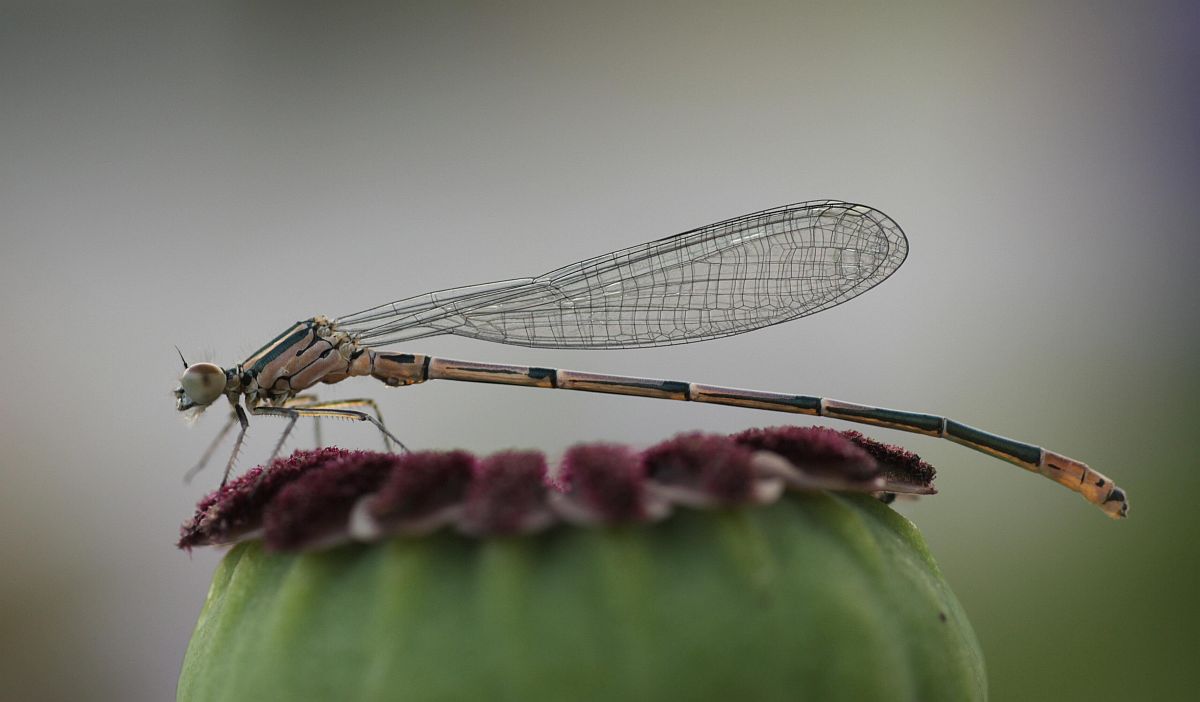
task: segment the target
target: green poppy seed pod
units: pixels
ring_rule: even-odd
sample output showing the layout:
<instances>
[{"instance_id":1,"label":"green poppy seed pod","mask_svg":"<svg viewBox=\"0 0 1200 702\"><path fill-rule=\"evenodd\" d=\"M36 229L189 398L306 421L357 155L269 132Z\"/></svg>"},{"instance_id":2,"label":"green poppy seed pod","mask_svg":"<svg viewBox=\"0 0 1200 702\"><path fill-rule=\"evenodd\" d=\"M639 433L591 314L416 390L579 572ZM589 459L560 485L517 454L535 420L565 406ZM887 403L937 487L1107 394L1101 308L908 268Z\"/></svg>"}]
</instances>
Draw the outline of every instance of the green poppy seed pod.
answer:
<instances>
[{"instance_id":1,"label":"green poppy seed pod","mask_svg":"<svg viewBox=\"0 0 1200 702\"><path fill-rule=\"evenodd\" d=\"M203 503L183 532L182 547L242 540L226 555L215 576L182 667L179 700L967 700L987 698L983 659L971 627L913 525L871 494L813 489L820 474L798 481L779 466L779 455L799 455L798 443L759 434L734 437L683 436L639 454L617 445L575 447L549 477L541 454L510 452L479 460L463 452L387 456L329 449L293 455L263 472L252 471ZM863 467L882 462L831 432L803 439L824 472L842 460L861 483ZM768 440L778 452L766 463L761 445ZM896 464L874 470L895 475Z\"/></svg>"}]
</instances>

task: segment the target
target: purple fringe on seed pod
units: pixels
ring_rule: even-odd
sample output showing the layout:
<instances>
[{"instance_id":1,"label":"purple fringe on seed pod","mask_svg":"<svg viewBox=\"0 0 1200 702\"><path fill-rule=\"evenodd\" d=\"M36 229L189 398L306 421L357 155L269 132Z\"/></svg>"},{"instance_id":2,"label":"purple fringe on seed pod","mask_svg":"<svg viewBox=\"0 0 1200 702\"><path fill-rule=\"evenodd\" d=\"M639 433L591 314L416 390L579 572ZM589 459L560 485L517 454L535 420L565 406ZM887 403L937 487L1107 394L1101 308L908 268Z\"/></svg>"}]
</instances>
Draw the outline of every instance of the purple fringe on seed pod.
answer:
<instances>
[{"instance_id":1,"label":"purple fringe on seed pod","mask_svg":"<svg viewBox=\"0 0 1200 702\"><path fill-rule=\"evenodd\" d=\"M872 456L879 464L886 478L893 481L927 485L931 485L937 474L933 466L924 461L915 453L894 445L886 444L869 438L854 429L838 432Z\"/></svg>"},{"instance_id":2,"label":"purple fringe on seed pod","mask_svg":"<svg viewBox=\"0 0 1200 702\"><path fill-rule=\"evenodd\" d=\"M401 455L397 467L374 495L367 500L366 507L369 517L378 525L385 527L390 524L415 524L463 503L477 469L477 459L465 450L444 452L426 451Z\"/></svg>"},{"instance_id":3,"label":"purple fringe on seed pod","mask_svg":"<svg viewBox=\"0 0 1200 702\"><path fill-rule=\"evenodd\" d=\"M680 435L642 451L615 444L585 444L570 448L552 473L543 454L533 451L505 451L480 459L464 451L388 454L327 448L300 452L253 469L200 501L193 517L181 529L179 548L225 544L261 535L270 550L291 551L321 547L352 539L370 541L389 535L417 536L447 526L474 537L535 532L563 521L580 524L616 524L664 519L673 508L749 505L776 500L785 485L793 489L839 489L885 495L890 492L932 493L933 468L909 451L870 440L856 432L815 428L779 427L749 430L732 436L692 433Z\"/></svg>"},{"instance_id":4,"label":"purple fringe on seed pod","mask_svg":"<svg viewBox=\"0 0 1200 702\"><path fill-rule=\"evenodd\" d=\"M631 522L644 520L647 516L645 486L645 470L642 457L628 447L614 444L578 445L568 450L562 459L557 484L561 491L577 501L604 522Z\"/></svg>"},{"instance_id":5,"label":"purple fringe on seed pod","mask_svg":"<svg viewBox=\"0 0 1200 702\"><path fill-rule=\"evenodd\" d=\"M752 501L754 483L756 478L752 468L752 451L726 436L691 433L680 435L648 449L643 455L648 474L657 483L696 490L709 496L715 503L729 505L742 504Z\"/></svg>"},{"instance_id":6,"label":"purple fringe on seed pod","mask_svg":"<svg viewBox=\"0 0 1200 702\"><path fill-rule=\"evenodd\" d=\"M746 430L731 437L737 444L756 450L769 451L782 457L796 466L802 466L808 474L831 475L850 481L862 481L872 479L879 475L879 467L873 456L837 431L822 427L777 427L773 428Z\"/></svg>"},{"instance_id":7,"label":"purple fringe on seed pod","mask_svg":"<svg viewBox=\"0 0 1200 702\"><path fill-rule=\"evenodd\" d=\"M305 451L298 451L286 458L277 459L266 466L255 467L204 498L198 503L194 517L184 526L178 546L182 548L231 542L245 535L257 533L262 527L263 512L269 502L285 487L306 473L316 468L323 468L338 459L351 456L367 456L365 452L328 447Z\"/></svg>"},{"instance_id":8,"label":"purple fringe on seed pod","mask_svg":"<svg viewBox=\"0 0 1200 702\"><path fill-rule=\"evenodd\" d=\"M550 524L550 516L546 503L548 484L546 458L538 451L505 451L486 458L477 465L472 481L466 491L463 520L459 527L469 534L509 534L533 531Z\"/></svg>"},{"instance_id":9,"label":"purple fringe on seed pod","mask_svg":"<svg viewBox=\"0 0 1200 702\"><path fill-rule=\"evenodd\" d=\"M292 550L336 536L347 523L352 507L366 494L374 493L401 463L401 456L396 454L368 453L340 457L332 460L319 470L307 472L281 490L264 510L264 539L273 549Z\"/></svg>"}]
</instances>

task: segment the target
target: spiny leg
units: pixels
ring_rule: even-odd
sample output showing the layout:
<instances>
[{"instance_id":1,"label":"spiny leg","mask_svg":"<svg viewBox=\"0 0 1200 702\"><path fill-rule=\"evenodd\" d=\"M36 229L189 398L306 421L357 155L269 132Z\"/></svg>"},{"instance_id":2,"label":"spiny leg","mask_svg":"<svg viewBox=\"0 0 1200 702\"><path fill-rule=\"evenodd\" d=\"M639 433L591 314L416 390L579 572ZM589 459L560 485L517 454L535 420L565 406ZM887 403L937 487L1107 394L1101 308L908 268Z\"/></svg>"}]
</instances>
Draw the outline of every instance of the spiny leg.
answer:
<instances>
[{"instance_id":1,"label":"spiny leg","mask_svg":"<svg viewBox=\"0 0 1200 702\"><path fill-rule=\"evenodd\" d=\"M370 398L356 398L350 399L320 402L315 401L302 404L294 404L290 403L284 406L308 409L346 409L354 407L370 407L374 412L377 421L377 426L384 426L381 411L376 402ZM382 436L386 451L392 452L391 440L395 440L402 450L408 450L401 442L384 430Z\"/></svg>"},{"instance_id":2,"label":"spiny leg","mask_svg":"<svg viewBox=\"0 0 1200 702\"><path fill-rule=\"evenodd\" d=\"M403 442L389 432L381 421L365 412L339 408L307 406L303 407L256 407L251 410L253 414L259 415L278 416L293 418L302 416L313 417L331 417L361 421L367 421L373 424L389 439L394 442L404 451L409 451ZM342 404L350 401L339 401L331 404Z\"/></svg>"},{"instance_id":3,"label":"spiny leg","mask_svg":"<svg viewBox=\"0 0 1200 702\"><path fill-rule=\"evenodd\" d=\"M205 450L197 463L185 472L183 479L186 484L190 484L191 480L204 468L219 445L231 429L237 420L237 414L231 411L227 422Z\"/></svg>"},{"instance_id":4,"label":"spiny leg","mask_svg":"<svg viewBox=\"0 0 1200 702\"><path fill-rule=\"evenodd\" d=\"M220 487L223 488L226 484L239 452L240 452L249 424L248 419L244 410L241 405L235 405L235 415L241 426L237 439L221 480Z\"/></svg>"},{"instance_id":5,"label":"spiny leg","mask_svg":"<svg viewBox=\"0 0 1200 702\"><path fill-rule=\"evenodd\" d=\"M293 429L299 417L295 415L290 421L280 436L274 449L270 455L268 462L273 461L278 455L282 449L283 445ZM299 395L290 399L284 403L283 407L302 406L307 406L318 402L319 398L313 394ZM314 418L314 431L317 448L321 446L320 423L319 418Z\"/></svg>"},{"instance_id":6,"label":"spiny leg","mask_svg":"<svg viewBox=\"0 0 1200 702\"><path fill-rule=\"evenodd\" d=\"M273 450L268 459L268 463L273 462L282 449L285 442L298 420L299 415L294 415L290 417L287 425L281 434Z\"/></svg>"},{"instance_id":7,"label":"spiny leg","mask_svg":"<svg viewBox=\"0 0 1200 702\"><path fill-rule=\"evenodd\" d=\"M378 420L377 426L382 426L382 418L381 413L375 401L369 398L361 398L320 402L316 396L311 395L300 395L290 399L283 404L281 408L290 409L346 409L359 406L368 406L373 409ZM270 456L269 461L274 460L281 451L283 446L301 415L296 414L291 416L274 449ZM320 415L310 415L314 419L314 423L317 428L316 434L317 446L321 445L319 429ZM392 448L388 433L383 431L383 438L386 451L391 452Z\"/></svg>"},{"instance_id":8,"label":"spiny leg","mask_svg":"<svg viewBox=\"0 0 1200 702\"><path fill-rule=\"evenodd\" d=\"M314 394L296 396L288 400L282 407L258 407L251 411L255 414L262 414L288 417L289 421L279 438L268 460L273 461L279 454L300 416L312 417L317 427L317 445L320 446L319 420L321 416L331 416L362 421L371 421L381 431L386 451L392 452L391 441L395 441L403 450L407 451L405 445L389 433L383 424L380 410L374 400L369 398L361 398L320 402ZM369 406L374 410L376 418L372 418L364 413L351 411L348 407ZM294 412L290 410L305 410L305 412ZM280 412L266 410L286 410Z\"/></svg>"}]
</instances>

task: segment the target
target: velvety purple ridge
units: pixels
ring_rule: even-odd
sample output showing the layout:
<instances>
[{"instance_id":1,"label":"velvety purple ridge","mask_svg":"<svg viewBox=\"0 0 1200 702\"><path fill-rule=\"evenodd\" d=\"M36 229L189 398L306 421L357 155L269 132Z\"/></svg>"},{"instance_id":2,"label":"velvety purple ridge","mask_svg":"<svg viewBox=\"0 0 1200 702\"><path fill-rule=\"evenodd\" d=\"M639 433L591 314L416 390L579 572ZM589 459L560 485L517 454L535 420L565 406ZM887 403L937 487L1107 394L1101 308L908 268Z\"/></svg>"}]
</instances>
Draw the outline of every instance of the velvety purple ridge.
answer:
<instances>
[{"instance_id":1,"label":"velvety purple ridge","mask_svg":"<svg viewBox=\"0 0 1200 702\"><path fill-rule=\"evenodd\" d=\"M645 470L642 456L628 447L614 444L591 444L572 447L563 457L557 484L563 491L575 496L585 505L603 516L606 521L636 521L644 518Z\"/></svg>"},{"instance_id":2,"label":"velvety purple ridge","mask_svg":"<svg viewBox=\"0 0 1200 702\"><path fill-rule=\"evenodd\" d=\"M471 484L467 488L464 506L464 518L472 532L481 533L508 534L518 532L528 514L544 506L548 487L547 466L544 455L535 451L504 451L487 457L477 464Z\"/></svg>"},{"instance_id":3,"label":"velvety purple ridge","mask_svg":"<svg viewBox=\"0 0 1200 702\"><path fill-rule=\"evenodd\" d=\"M340 458L369 455L363 452L327 447L313 450L297 451L288 457L274 460L270 464L253 468L202 499L197 506L195 515L183 528L178 545L182 549L210 543L216 535L230 540L243 533L254 531L262 527L264 510L281 489L313 469L322 468Z\"/></svg>"},{"instance_id":4,"label":"velvety purple ridge","mask_svg":"<svg viewBox=\"0 0 1200 702\"><path fill-rule=\"evenodd\" d=\"M280 490L265 508L263 519L265 541L280 550L291 550L314 540L346 523L352 508L361 497L378 489L400 463L402 457L393 453L357 453L334 458L319 470L307 472Z\"/></svg>"},{"instance_id":5,"label":"velvety purple ridge","mask_svg":"<svg viewBox=\"0 0 1200 702\"><path fill-rule=\"evenodd\" d=\"M372 517L383 523L422 518L463 501L477 471L477 458L468 452L456 450L452 451L425 451L400 455L397 465L371 499L369 509Z\"/></svg>"},{"instance_id":6,"label":"velvety purple ridge","mask_svg":"<svg viewBox=\"0 0 1200 702\"><path fill-rule=\"evenodd\" d=\"M697 433L681 434L642 451L611 443L581 444L568 449L553 472L541 452L508 450L480 458L464 451L429 451L395 454L327 448L304 450L252 469L201 500L192 518L181 527L179 548L228 543L260 532L268 549L290 551L318 545L346 534L352 511L362 502L366 512L382 529L452 510L459 530L472 535L505 535L532 530L554 520L553 499L574 504L573 513L587 515L587 522L615 524L648 521L651 484L679 488L707 496L708 504L737 505L753 503L756 483L763 479L755 469L755 454L764 450L782 457L803 475L836 477L849 484L882 478L895 483L930 486L935 470L912 452L869 439L858 432L786 426L745 431L731 436Z\"/></svg>"},{"instance_id":7,"label":"velvety purple ridge","mask_svg":"<svg viewBox=\"0 0 1200 702\"><path fill-rule=\"evenodd\" d=\"M879 475L878 463L872 455L840 432L822 427L786 427L750 429L732 436L733 441L743 446L757 450L765 450L777 454L812 473L834 475L851 480L866 480Z\"/></svg>"},{"instance_id":8,"label":"velvety purple ridge","mask_svg":"<svg viewBox=\"0 0 1200 702\"><path fill-rule=\"evenodd\" d=\"M886 444L869 438L854 429L838 432L870 455L880 464L885 477L902 482L931 485L937 474L933 466L924 461L915 453L894 445Z\"/></svg>"},{"instance_id":9,"label":"velvety purple ridge","mask_svg":"<svg viewBox=\"0 0 1200 702\"><path fill-rule=\"evenodd\" d=\"M750 497L755 478L752 468L753 451L730 437L697 433L681 434L644 451L643 459L648 475L658 482L700 490L723 504L735 504L746 502Z\"/></svg>"}]
</instances>

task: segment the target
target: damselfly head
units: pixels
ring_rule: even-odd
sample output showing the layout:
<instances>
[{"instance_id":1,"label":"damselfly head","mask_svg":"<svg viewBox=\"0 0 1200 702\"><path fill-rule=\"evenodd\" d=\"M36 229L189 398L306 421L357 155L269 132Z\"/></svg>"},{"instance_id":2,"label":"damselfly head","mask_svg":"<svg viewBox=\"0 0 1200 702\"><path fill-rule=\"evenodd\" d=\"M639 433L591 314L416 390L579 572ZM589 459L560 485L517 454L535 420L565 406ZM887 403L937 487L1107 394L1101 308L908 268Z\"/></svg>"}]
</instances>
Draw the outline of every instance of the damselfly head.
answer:
<instances>
[{"instance_id":1,"label":"damselfly head","mask_svg":"<svg viewBox=\"0 0 1200 702\"><path fill-rule=\"evenodd\" d=\"M186 368L180 379L180 385L175 390L177 401L177 410L183 411L195 408L204 408L223 395L227 382L227 376L225 370L213 363L201 362L190 365Z\"/></svg>"}]
</instances>

